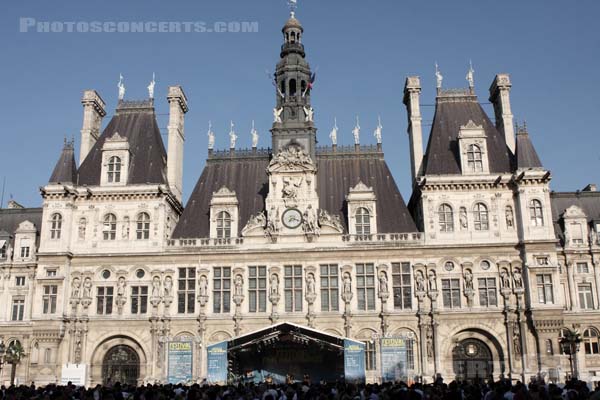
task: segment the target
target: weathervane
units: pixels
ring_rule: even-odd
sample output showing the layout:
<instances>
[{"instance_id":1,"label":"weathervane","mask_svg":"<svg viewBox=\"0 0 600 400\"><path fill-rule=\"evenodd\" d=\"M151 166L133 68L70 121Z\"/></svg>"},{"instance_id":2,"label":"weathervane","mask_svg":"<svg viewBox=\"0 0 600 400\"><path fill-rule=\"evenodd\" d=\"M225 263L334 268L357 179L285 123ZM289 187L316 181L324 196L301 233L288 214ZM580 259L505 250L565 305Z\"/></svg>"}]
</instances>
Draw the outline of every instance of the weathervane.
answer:
<instances>
[{"instance_id":1,"label":"weathervane","mask_svg":"<svg viewBox=\"0 0 600 400\"><path fill-rule=\"evenodd\" d=\"M290 9L291 17L295 17L295 12L297 8L298 4L298 0L287 0L288 5Z\"/></svg>"}]
</instances>

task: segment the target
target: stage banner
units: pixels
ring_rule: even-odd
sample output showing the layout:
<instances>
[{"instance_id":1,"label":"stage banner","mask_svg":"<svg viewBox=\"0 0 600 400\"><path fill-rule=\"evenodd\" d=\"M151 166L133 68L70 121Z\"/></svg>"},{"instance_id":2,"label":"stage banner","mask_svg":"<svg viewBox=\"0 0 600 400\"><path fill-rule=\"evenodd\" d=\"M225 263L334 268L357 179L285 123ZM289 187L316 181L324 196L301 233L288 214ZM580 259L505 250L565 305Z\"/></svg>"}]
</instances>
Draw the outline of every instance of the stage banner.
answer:
<instances>
[{"instance_id":1,"label":"stage banner","mask_svg":"<svg viewBox=\"0 0 600 400\"><path fill-rule=\"evenodd\" d=\"M406 379L407 375L407 352L406 348L408 339L400 337L391 337L389 338L382 338L380 343L381 355L381 374L383 382L392 381L397 381Z\"/></svg>"},{"instance_id":2,"label":"stage banner","mask_svg":"<svg viewBox=\"0 0 600 400\"><path fill-rule=\"evenodd\" d=\"M169 341L167 349L168 352L167 359L168 370L167 375L167 380L169 384L175 384L189 382L193 379L193 342L189 341Z\"/></svg>"},{"instance_id":3,"label":"stage banner","mask_svg":"<svg viewBox=\"0 0 600 400\"><path fill-rule=\"evenodd\" d=\"M346 382L365 382L365 343L344 339L344 371Z\"/></svg>"},{"instance_id":4,"label":"stage banner","mask_svg":"<svg viewBox=\"0 0 600 400\"><path fill-rule=\"evenodd\" d=\"M228 359L227 355L228 345L227 341L219 343L207 347L207 377L208 383L213 384L225 385L227 383L228 371Z\"/></svg>"}]
</instances>

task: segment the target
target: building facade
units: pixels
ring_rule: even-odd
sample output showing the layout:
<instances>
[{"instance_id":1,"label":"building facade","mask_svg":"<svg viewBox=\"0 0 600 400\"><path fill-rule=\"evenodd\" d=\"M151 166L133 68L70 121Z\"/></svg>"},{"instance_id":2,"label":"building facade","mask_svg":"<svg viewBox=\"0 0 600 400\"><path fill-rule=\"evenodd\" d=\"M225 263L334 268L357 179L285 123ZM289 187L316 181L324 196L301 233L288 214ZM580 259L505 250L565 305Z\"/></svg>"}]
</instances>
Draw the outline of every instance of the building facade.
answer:
<instances>
[{"instance_id":1,"label":"building facade","mask_svg":"<svg viewBox=\"0 0 600 400\"><path fill-rule=\"evenodd\" d=\"M73 143L66 143L47 185L41 189L43 208L30 210L16 204L0 211L0 302L5 305L0 316L0 337L6 344L19 340L26 352L16 370L19 382L41 384L59 381L62 364L86 364L88 385L120 379L132 382L166 381L166 344L179 337L193 342L193 380L207 377L207 346L283 322L365 342L367 379L376 382L381 376L380 338L401 336L407 339L407 378L431 380L438 374L448 379L510 376L518 380L540 375L562 381L572 369L558 342L565 328L579 330L584 340L573 362L580 378L591 380L600 372L600 195L593 185L571 194L550 191L551 175L539 159L525 126L515 128L510 104L511 77L498 73L489 89L495 124L482 108L473 87L448 90L438 87L435 116L426 148L423 143L419 77L408 77L404 88L414 192L406 205L385 160L379 135L377 146L360 145L358 124L353 147L336 146L337 129L332 132L333 145L318 147L311 103L313 75L306 59L302 24L292 15L283 28L284 41L274 78L276 100L271 149L235 149L236 135L232 130L230 150L209 150L204 169L186 205L182 198L182 173L187 99L181 86L169 87L168 145L166 149L158 128L153 100L131 101L120 99L114 115L102 130L107 105L94 90L84 92L79 165L75 159ZM9 380L5 364L0 381Z\"/></svg>"}]
</instances>

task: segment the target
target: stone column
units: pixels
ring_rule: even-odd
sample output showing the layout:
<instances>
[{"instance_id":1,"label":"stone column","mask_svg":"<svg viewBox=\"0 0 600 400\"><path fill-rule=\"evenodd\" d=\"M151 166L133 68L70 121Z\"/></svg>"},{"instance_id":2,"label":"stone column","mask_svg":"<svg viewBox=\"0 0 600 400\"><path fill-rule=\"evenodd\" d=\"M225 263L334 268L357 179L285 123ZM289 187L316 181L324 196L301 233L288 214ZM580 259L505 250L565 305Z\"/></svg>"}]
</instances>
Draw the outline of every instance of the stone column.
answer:
<instances>
[{"instance_id":1,"label":"stone column","mask_svg":"<svg viewBox=\"0 0 600 400\"><path fill-rule=\"evenodd\" d=\"M234 290L233 301L236 306L234 316L233 318L234 322L234 333L236 337L240 335L241 329L241 322L242 318L241 309L241 305L244 299L243 288L243 279L241 274L237 274L235 278L234 285Z\"/></svg>"}]
</instances>

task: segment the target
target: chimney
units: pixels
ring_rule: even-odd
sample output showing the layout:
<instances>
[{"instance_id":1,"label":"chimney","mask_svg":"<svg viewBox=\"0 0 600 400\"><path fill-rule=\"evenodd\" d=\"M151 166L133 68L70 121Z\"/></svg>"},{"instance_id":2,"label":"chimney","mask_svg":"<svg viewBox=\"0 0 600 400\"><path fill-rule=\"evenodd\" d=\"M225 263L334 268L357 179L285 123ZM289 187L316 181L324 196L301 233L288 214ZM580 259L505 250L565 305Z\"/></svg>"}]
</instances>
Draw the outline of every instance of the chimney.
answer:
<instances>
[{"instance_id":1,"label":"chimney","mask_svg":"<svg viewBox=\"0 0 600 400\"><path fill-rule=\"evenodd\" d=\"M495 113L496 125L497 129L504 134L506 143L513 154L515 153L515 137L513 121L513 115L511 110L509 93L511 88L510 76L507 74L497 74L490 88L490 94L489 101L493 104Z\"/></svg>"},{"instance_id":2,"label":"chimney","mask_svg":"<svg viewBox=\"0 0 600 400\"><path fill-rule=\"evenodd\" d=\"M169 86L167 99L170 107L168 130L168 145L167 176L170 190L181 203L182 199L183 160L183 153L185 137L184 134L184 115L188 112L187 99L181 87L182 86Z\"/></svg>"},{"instance_id":3,"label":"chimney","mask_svg":"<svg viewBox=\"0 0 600 400\"><path fill-rule=\"evenodd\" d=\"M420 111L420 94L421 90L420 79L418 76L411 76L406 79L404 91L404 97L403 102L407 108L408 122L408 132L410 144L411 167L413 184L422 173L423 150L422 137L422 119Z\"/></svg>"},{"instance_id":4,"label":"chimney","mask_svg":"<svg viewBox=\"0 0 600 400\"><path fill-rule=\"evenodd\" d=\"M81 165L96 142L100 134L102 119L106 114L105 107L105 103L100 96L95 90L85 90L81 102L84 108L83 121L83 125L81 131L81 137L79 161L79 165Z\"/></svg>"}]
</instances>

